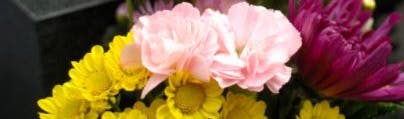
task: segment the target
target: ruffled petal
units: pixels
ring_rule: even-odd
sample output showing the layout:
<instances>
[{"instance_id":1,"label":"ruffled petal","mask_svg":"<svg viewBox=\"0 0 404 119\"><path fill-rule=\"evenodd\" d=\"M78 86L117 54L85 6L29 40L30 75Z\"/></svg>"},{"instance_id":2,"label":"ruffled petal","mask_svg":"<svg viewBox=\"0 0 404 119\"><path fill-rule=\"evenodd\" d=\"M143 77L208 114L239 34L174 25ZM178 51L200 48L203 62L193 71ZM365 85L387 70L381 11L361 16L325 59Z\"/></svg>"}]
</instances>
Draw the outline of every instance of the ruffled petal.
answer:
<instances>
[{"instance_id":1,"label":"ruffled petal","mask_svg":"<svg viewBox=\"0 0 404 119\"><path fill-rule=\"evenodd\" d=\"M164 81L168 76L166 75L154 74L153 73L145 86L142 91L141 96L142 99L153 89L158 85Z\"/></svg>"}]
</instances>

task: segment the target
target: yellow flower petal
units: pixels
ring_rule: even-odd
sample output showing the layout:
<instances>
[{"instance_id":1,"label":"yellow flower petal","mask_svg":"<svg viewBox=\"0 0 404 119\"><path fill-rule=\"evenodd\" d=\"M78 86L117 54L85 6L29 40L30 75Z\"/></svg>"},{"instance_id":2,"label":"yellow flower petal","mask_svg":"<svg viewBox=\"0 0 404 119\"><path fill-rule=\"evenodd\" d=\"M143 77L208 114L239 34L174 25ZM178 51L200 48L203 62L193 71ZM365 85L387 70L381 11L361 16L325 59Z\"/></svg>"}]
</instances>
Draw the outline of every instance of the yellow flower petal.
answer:
<instances>
[{"instance_id":1,"label":"yellow flower petal","mask_svg":"<svg viewBox=\"0 0 404 119\"><path fill-rule=\"evenodd\" d=\"M53 104L52 98L48 97L44 99L41 99L37 102L40 108L49 113L55 113L57 112L57 108L54 103Z\"/></svg>"},{"instance_id":2,"label":"yellow flower petal","mask_svg":"<svg viewBox=\"0 0 404 119\"><path fill-rule=\"evenodd\" d=\"M265 113L266 105L263 101L256 101L255 97L253 98L242 93L238 94L234 94L233 92L227 92L226 99L221 112L221 118L226 119L266 119Z\"/></svg>"},{"instance_id":3,"label":"yellow flower petal","mask_svg":"<svg viewBox=\"0 0 404 119\"><path fill-rule=\"evenodd\" d=\"M109 111L105 112L104 112L101 118L102 119L117 119L116 115L113 113Z\"/></svg>"},{"instance_id":4,"label":"yellow flower petal","mask_svg":"<svg viewBox=\"0 0 404 119\"><path fill-rule=\"evenodd\" d=\"M139 101L138 101L134 104L133 108L136 109L140 110L142 113L146 114L147 118L150 119L156 119L156 115L157 109L161 106L165 104L165 101L163 99L157 98L158 99L154 99L153 101L150 105L150 107L147 107L143 102Z\"/></svg>"},{"instance_id":5,"label":"yellow flower petal","mask_svg":"<svg viewBox=\"0 0 404 119\"><path fill-rule=\"evenodd\" d=\"M314 107L310 101L307 100L303 102L303 105L298 116L295 116L299 119L345 119L345 116L341 114L340 115L339 108L337 107L333 107L335 108L330 107L330 103L327 101L323 101L314 105Z\"/></svg>"},{"instance_id":6,"label":"yellow flower petal","mask_svg":"<svg viewBox=\"0 0 404 119\"><path fill-rule=\"evenodd\" d=\"M203 104L203 108L209 112L215 112L217 111L222 107L223 99L217 98L207 98L205 102L207 102Z\"/></svg>"},{"instance_id":7,"label":"yellow flower petal","mask_svg":"<svg viewBox=\"0 0 404 119\"><path fill-rule=\"evenodd\" d=\"M51 114L39 113L39 118L42 119L58 119L53 115Z\"/></svg>"},{"instance_id":8,"label":"yellow flower petal","mask_svg":"<svg viewBox=\"0 0 404 119\"><path fill-rule=\"evenodd\" d=\"M162 105L164 106L159 107L156 114L157 119L175 119L175 118L170 112L170 110L167 105Z\"/></svg>"}]
</instances>

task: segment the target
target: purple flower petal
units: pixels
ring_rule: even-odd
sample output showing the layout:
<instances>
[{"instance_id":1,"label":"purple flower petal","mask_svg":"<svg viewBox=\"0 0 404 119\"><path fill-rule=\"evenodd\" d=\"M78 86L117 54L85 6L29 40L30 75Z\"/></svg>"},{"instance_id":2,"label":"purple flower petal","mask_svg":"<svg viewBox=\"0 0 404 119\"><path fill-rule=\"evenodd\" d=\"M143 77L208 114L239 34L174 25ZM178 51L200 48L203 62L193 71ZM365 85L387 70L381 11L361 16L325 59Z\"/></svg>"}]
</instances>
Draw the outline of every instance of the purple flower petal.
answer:
<instances>
[{"instance_id":1,"label":"purple flower petal","mask_svg":"<svg viewBox=\"0 0 404 119\"><path fill-rule=\"evenodd\" d=\"M298 11L295 11L295 1L290 0L289 5L290 9L289 14L289 18L295 26L301 33L303 44L296 57L299 70L304 79L319 92L325 96L359 100L384 100L389 101L404 100L403 87L404 83L403 74L399 75L402 63L390 65L386 63L392 49L390 38L387 36L391 28L399 22L400 17L398 13L394 13L375 31L370 30L365 32L362 29L367 21L371 18L372 13L362 8L362 0L331 0L330 3L323 8L323 0L301 0L298 7Z\"/></svg>"}]
</instances>

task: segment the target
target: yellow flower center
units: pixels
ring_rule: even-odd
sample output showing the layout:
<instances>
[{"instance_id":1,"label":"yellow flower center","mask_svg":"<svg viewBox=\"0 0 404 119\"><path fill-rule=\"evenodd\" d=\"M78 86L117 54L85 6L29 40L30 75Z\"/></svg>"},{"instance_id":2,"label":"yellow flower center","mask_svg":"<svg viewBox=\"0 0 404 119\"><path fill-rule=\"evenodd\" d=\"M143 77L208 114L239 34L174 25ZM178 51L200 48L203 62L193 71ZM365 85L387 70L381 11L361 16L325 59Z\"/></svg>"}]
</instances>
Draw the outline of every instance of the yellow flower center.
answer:
<instances>
[{"instance_id":1,"label":"yellow flower center","mask_svg":"<svg viewBox=\"0 0 404 119\"><path fill-rule=\"evenodd\" d=\"M247 119L252 118L248 116L250 115L246 112L248 110L240 110L243 108L238 108L236 107L232 109L227 115L225 119Z\"/></svg>"},{"instance_id":2,"label":"yellow flower center","mask_svg":"<svg viewBox=\"0 0 404 119\"><path fill-rule=\"evenodd\" d=\"M178 88L175 95L175 106L180 109L183 113L191 113L196 111L203 103L205 99L205 95L202 87L196 84L188 84Z\"/></svg>"},{"instance_id":3,"label":"yellow flower center","mask_svg":"<svg viewBox=\"0 0 404 119\"><path fill-rule=\"evenodd\" d=\"M104 72L94 72L96 73L92 73L91 76L88 77L87 88L93 92L91 93L96 95L101 93L105 91L111 86L111 82L107 77Z\"/></svg>"}]
</instances>

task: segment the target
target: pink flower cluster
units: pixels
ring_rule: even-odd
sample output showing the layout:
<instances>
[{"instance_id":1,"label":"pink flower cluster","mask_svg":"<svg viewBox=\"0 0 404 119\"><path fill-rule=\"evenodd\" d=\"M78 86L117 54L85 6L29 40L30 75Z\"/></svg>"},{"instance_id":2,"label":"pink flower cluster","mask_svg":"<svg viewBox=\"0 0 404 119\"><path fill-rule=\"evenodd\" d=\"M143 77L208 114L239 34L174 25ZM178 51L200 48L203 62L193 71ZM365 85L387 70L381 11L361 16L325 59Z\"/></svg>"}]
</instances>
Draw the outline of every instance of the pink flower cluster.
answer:
<instances>
[{"instance_id":1,"label":"pink flower cluster","mask_svg":"<svg viewBox=\"0 0 404 119\"><path fill-rule=\"evenodd\" d=\"M163 81L170 75L178 71L186 71L202 81L207 81L211 79L216 80L221 87L224 88L234 85L253 91L261 91L264 87L264 83L274 93L278 93L279 89L288 82L291 76L291 68L285 65L293 54L300 48L301 44L300 34L280 11L273 10L258 6L253 6L245 2L241 2L230 6L226 14L209 9L207 9L201 14L199 10L188 3L182 3L177 5L171 10L167 10L159 11L149 16L140 17L138 22L132 29L135 33L136 42L124 49L122 59L127 64L140 64L147 68L152 74L142 93L142 97ZM136 58L131 60L126 58Z\"/></svg>"}]
</instances>

